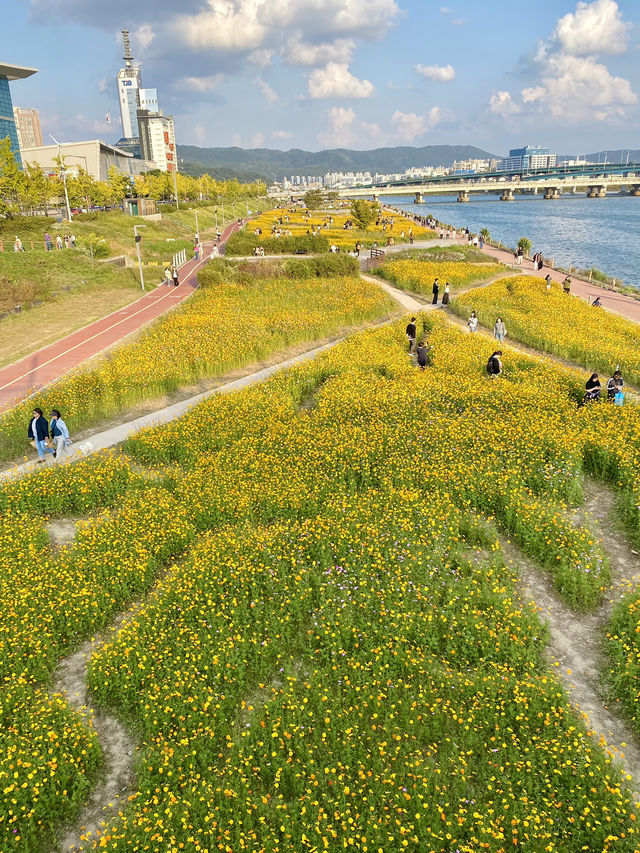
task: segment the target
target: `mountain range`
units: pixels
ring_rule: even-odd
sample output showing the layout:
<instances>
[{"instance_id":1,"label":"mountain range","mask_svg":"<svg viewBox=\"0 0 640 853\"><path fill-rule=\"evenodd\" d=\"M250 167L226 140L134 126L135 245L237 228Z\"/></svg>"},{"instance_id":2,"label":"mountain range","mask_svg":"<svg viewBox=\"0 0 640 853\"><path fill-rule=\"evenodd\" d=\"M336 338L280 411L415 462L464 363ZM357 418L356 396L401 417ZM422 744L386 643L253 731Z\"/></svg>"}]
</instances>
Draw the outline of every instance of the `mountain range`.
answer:
<instances>
[{"instance_id":1,"label":"mountain range","mask_svg":"<svg viewBox=\"0 0 640 853\"><path fill-rule=\"evenodd\" d=\"M402 172L412 166L451 166L455 160L468 159L490 159L496 156L474 146L460 145L436 145L420 147L402 146L381 148L363 151L340 148L314 152L297 149L285 151L260 148L254 149L243 149L238 147L220 148L204 148L187 145L178 145L178 155L185 162L181 167L186 173L197 174L207 171L214 175L217 170L237 174L239 178L251 179L259 175L271 181L292 175L323 175L327 172L367 171L384 174Z\"/></svg>"}]
</instances>

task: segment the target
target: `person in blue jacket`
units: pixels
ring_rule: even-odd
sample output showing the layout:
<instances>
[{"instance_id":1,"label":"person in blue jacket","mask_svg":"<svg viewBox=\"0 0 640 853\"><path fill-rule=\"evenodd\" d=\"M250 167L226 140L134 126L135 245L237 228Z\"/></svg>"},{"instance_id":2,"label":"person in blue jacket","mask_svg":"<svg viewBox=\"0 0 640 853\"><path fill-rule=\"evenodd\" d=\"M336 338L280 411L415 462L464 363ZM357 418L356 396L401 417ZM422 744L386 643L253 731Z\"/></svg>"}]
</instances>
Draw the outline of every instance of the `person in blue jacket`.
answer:
<instances>
[{"instance_id":1,"label":"person in blue jacket","mask_svg":"<svg viewBox=\"0 0 640 853\"><path fill-rule=\"evenodd\" d=\"M60 462L64 454L69 455L68 445L71 443L69 431L61 415L60 411L56 409L52 409L51 414L50 431L55 447L54 457Z\"/></svg>"},{"instance_id":2,"label":"person in blue jacket","mask_svg":"<svg viewBox=\"0 0 640 853\"><path fill-rule=\"evenodd\" d=\"M54 454L54 448L48 446L49 436L49 425L40 408L34 408L32 416L28 429L28 438L35 442L36 449L39 457L38 462L43 463L46 457L46 453Z\"/></svg>"}]
</instances>

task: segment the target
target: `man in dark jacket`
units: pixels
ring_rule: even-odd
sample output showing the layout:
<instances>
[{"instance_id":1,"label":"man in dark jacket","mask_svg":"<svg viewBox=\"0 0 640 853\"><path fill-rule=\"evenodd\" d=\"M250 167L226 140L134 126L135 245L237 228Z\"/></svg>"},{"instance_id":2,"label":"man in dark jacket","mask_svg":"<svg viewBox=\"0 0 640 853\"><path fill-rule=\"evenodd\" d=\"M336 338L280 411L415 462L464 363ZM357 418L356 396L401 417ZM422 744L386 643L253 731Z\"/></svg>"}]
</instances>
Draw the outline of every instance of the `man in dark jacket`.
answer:
<instances>
[{"instance_id":1,"label":"man in dark jacket","mask_svg":"<svg viewBox=\"0 0 640 853\"><path fill-rule=\"evenodd\" d=\"M415 347L416 341L416 317L412 317L410 322L406 328L406 334L409 341L409 352L413 353Z\"/></svg>"},{"instance_id":2,"label":"man in dark jacket","mask_svg":"<svg viewBox=\"0 0 640 853\"><path fill-rule=\"evenodd\" d=\"M501 361L502 351L494 351L490 357L487 364L487 372L490 378L494 378L498 376L502 373L502 363Z\"/></svg>"},{"instance_id":3,"label":"man in dark jacket","mask_svg":"<svg viewBox=\"0 0 640 853\"><path fill-rule=\"evenodd\" d=\"M32 418L29 423L28 432L28 438L35 443L36 448L39 457L38 462L42 464L45 460L45 454L48 453L54 454L54 448L49 445L49 425L40 408L34 408Z\"/></svg>"},{"instance_id":4,"label":"man in dark jacket","mask_svg":"<svg viewBox=\"0 0 640 853\"><path fill-rule=\"evenodd\" d=\"M436 305L438 301L439 289L439 281L437 277L436 277L433 284L432 291L433 295L433 299L432 304Z\"/></svg>"}]
</instances>

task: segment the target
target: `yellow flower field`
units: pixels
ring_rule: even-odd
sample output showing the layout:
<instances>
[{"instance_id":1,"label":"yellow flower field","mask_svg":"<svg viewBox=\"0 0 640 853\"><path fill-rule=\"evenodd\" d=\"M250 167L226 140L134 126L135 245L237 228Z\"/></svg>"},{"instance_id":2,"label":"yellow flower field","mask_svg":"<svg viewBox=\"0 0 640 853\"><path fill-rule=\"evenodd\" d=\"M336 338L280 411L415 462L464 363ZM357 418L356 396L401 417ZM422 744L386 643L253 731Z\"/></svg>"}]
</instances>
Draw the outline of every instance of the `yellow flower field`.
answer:
<instances>
[{"instance_id":1,"label":"yellow flower field","mask_svg":"<svg viewBox=\"0 0 640 853\"><path fill-rule=\"evenodd\" d=\"M429 369L419 372L407 357L404 321L354 336L322 356L245 391L208 400L172 424L144 431L127 442L128 459L107 454L0 486L0 506L5 508L0 620L3 714L17 726L0 729L1 772L0 849L39 851L87 793L100 759L91 730L56 697L47 700L41 690L58 658L140 595L145 601L117 635L92 658L88 679L97 702L114 710L141 737L137 795L109 821L95 848L111 850L330 851L411 849L425 851L596 850L637 850L636 807L605 751L591 740L544 661L545 631L533 609L520 604L516 581L504 564L497 530L507 533L546 571L559 596L578 611L594 608L610 581L601 546L587 525L576 525L568 508L580 499L583 469L615 480L628 524L639 531L640 414L636 408L577 407L582 379L578 372L546 363L505 347L505 375L493 382L483 372L493 342L484 335L467 335L430 313L419 318L420 330L433 347ZM66 747L41 759L31 780L24 770L30 743L56 730L46 715L26 713L23 688L51 704ZM55 554L48 547L41 516L88 512L74 543ZM47 798L39 795L46 764ZM19 791L8 777L18 772Z\"/></svg>"},{"instance_id":2,"label":"yellow flower field","mask_svg":"<svg viewBox=\"0 0 640 853\"><path fill-rule=\"evenodd\" d=\"M357 226L348 227L348 221L352 220L349 210L343 211L307 211L303 209L280 208L266 212L251 220L245 227L246 233L253 235L258 229L262 229L261 240L268 255L268 247L284 237L301 237L316 234L327 239L329 243L339 246L341 250L353 251L356 243L360 242L363 247L370 247L374 241L383 249L390 237L397 243L409 243L409 232L411 231L415 240L431 239L436 236L434 232L418 224L410 218L382 208L379 225L374 220L364 236ZM276 230L282 236L275 236Z\"/></svg>"},{"instance_id":3,"label":"yellow flower field","mask_svg":"<svg viewBox=\"0 0 640 853\"><path fill-rule=\"evenodd\" d=\"M452 291L473 284L486 281L506 272L503 265L496 263L470 263L463 261L444 262L413 259L391 259L375 269L377 273L405 290L426 295L431 294L435 277L439 278L440 292L440 300L446 283L450 283Z\"/></svg>"},{"instance_id":4,"label":"yellow flower field","mask_svg":"<svg viewBox=\"0 0 640 853\"><path fill-rule=\"evenodd\" d=\"M295 343L317 340L346 327L373 321L395 310L395 303L375 285L355 277L330 277L319 279L250 279L206 287L208 271L206 267L199 276L203 286L182 306L153 323L132 342L123 344L93 366L81 368L20 404L0 415L0 460L10 460L27 451L26 428L34 404L47 412L53 407L60 409L71 428L75 431L122 411L143 400L160 396L204 379L222 375L234 368L259 361L276 351Z\"/></svg>"},{"instance_id":5,"label":"yellow flower field","mask_svg":"<svg viewBox=\"0 0 640 853\"><path fill-rule=\"evenodd\" d=\"M526 276L517 276L502 280L459 297L452 303L452 308L458 315L466 318L472 309L476 311L482 324L492 329L497 316L502 316L511 337L544 352L548 352L582 365L586 370L599 372L604 385L618 363L625 377L631 384L640 384L640 341L638 324L621 316L602 309L594 309L579 297L566 295L556 282L547 292L545 280Z\"/></svg>"}]
</instances>

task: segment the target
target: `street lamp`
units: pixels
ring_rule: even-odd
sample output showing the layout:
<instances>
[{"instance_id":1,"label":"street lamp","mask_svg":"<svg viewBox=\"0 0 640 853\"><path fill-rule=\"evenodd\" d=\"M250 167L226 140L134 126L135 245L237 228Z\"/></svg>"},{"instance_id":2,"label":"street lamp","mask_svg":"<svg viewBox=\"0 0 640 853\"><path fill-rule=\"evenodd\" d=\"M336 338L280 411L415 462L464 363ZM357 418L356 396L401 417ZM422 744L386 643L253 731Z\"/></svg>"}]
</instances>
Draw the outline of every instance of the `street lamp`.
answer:
<instances>
[{"instance_id":1,"label":"street lamp","mask_svg":"<svg viewBox=\"0 0 640 853\"><path fill-rule=\"evenodd\" d=\"M179 210L179 203L177 183L177 175L175 165L173 169L172 168L173 174L174 187L176 202L176 209Z\"/></svg>"},{"instance_id":2,"label":"street lamp","mask_svg":"<svg viewBox=\"0 0 640 853\"><path fill-rule=\"evenodd\" d=\"M140 249L140 243L142 236L138 234L138 229L146 227L145 225L135 225L133 227L136 246L139 269L140 274L141 286L143 292L145 289Z\"/></svg>"},{"instance_id":3,"label":"street lamp","mask_svg":"<svg viewBox=\"0 0 640 853\"><path fill-rule=\"evenodd\" d=\"M198 216L198 212L199 211L195 210L196 231L196 241L199 242L199 231Z\"/></svg>"},{"instance_id":4,"label":"street lamp","mask_svg":"<svg viewBox=\"0 0 640 853\"><path fill-rule=\"evenodd\" d=\"M61 151L61 144L50 134L49 134L58 148L58 158L60 171L63 181L67 212L69 222L73 222L69 201L66 180L66 170L62 162Z\"/></svg>"}]
</instances>

